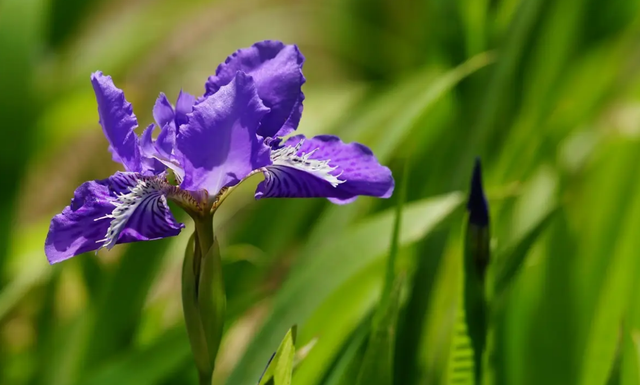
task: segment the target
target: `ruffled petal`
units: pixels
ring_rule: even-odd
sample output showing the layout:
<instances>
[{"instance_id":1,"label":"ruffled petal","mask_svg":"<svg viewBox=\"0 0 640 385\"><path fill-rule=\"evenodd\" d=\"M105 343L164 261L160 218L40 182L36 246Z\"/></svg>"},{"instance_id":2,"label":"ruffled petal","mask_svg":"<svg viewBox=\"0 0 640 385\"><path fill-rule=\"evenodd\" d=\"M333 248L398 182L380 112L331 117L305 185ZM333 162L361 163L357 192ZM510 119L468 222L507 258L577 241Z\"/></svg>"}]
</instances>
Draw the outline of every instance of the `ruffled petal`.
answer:
<instances>
[{"instance_id":1,"label":"ruffled petal","mask_svg":"<svg viewBox=\"0 0 640 385\"><path fill-rule=\"evenodd\" d=\"M272 165L266 168L264 181L259 184L256 193L256 199L271 197L325 197L335 203L342 204L351 202L358 196L363 195L387 198L391 196L394 188L394 181L390 169L380 165L369 148L359 143L344 144L337 136L323 135L306 140L302 134L291 138L285 142L284 146L271 152Z\"/></svg>"},{"instance_id":2,"label":"ruffled petal","mask_svg":"<svg viewBox=\"0 0 640 385\"><path fill-rule=\"evenodd\" d=\"M176 127L179 131L180 126L187 123L188 119L187 114L191 112L196 101L196 98L192 95L181 90L179 94L176 102L175 113L175 119Z\"/></svg>"},{"instance_id":3,"label":"ruffled petal","mask_svg":"<svg viewBox=\"0 0 640 385\"><path fill-rule=\"evenodd\" d=\"M214 94L195 106L193 112L188 115L188 123L182 126L176 141L178 150L182 157L181 161L185 174L181 188L193 191L206 189L210 196L215 196L224 187L236 184L252 171L270 164L268 146L255 134L261 119L269 110L262 103L257 94L252 78L242 72L238 72L233 80L227 85L222 87Z\"/></svg>"},{"instance_id":4,"label":"ruffled petal","mask_svg":"<svg viewBox=\"0 0 640 385\"><path fill-rule=\"evenodd\" d=\"M97 71L91 75L91 80L95 93L98 106L99 120L105 135L110 144L110 150L113 156L113 159L123 164L128 171L137 172L141 171L141 165L138 144L138 139L134 131L138 124L131 105L125 98L123 91L117 88L114 84L111 77L103 75L102 71Z\"/></svg>"},{"instance_id":5,"label":"ruffled petal","mask_svg":"<svg viewBox=\"0 0 640 385\"><path fill-rule=\"evenodd\" d=\"M86 182L76 189L70 205L52 219L45 243L45 253L50 263L56 263L85 252L96 250L102 247L111 248L114 244L157 239L177 235L184 226L176 221L170 211L159 183L155 183L156 179L143 177L135 173L118 173L106 179Z\"/></svg>"},{"instance_id":6,"label":"ruffled petal","mask_svg":"<svg viewBox=\"0 0 640 385\"><path fill-rule=\"evenodd\" d=\"M238 70L242 71L253 77L259 96L266 107L272 109L263 119L257 134L266 137L285 136L296 129L302 114L304 95L301 88L305 80L302 71L304 57L295 45L286 45L278 41L264 41L254 44L251 48L240 49L226 59L226 61L217 68L216 75L209 78L205 86L206 91L205 96L213 94L232 80Z\"/></svg>"}]
</instances>

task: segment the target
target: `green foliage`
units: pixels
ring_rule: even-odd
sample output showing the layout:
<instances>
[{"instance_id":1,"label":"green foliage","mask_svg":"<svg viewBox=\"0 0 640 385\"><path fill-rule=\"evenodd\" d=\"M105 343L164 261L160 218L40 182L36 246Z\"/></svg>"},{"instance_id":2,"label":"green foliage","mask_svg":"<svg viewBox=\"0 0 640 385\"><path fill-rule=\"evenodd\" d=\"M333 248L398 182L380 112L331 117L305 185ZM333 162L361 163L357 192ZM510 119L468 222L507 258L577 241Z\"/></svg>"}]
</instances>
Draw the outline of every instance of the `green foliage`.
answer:
<instances>
[{"instance_id":1,"label":"green foliage","mask_svg":"<svg viewBox=\"0 0 640 385\"><path fill-rule=\"evenodd\" d=\"M388 385L393 384L393 369L395 341L398 315L401 303L401 296L403 283L403 279L398 279L393 286L387 298L380 302L371 330L371 335L362 362L359 375L356 384L369 384L374 383L382 385Z\"/></svg>"},{"instance_id":2,"label":"green foliage","mask_svg":"<svg viewBox=\"0 0 640 385\"><path fill-rule=\"evenodd\" d=\"M290 385L292 376L295 352L296 328L294 325L287 333L274 355L267 366L263 375L259 382L259 385Z\"/></svg>"},{"instance_id":3,"label":"green foliage","mask_svg":"<svg viewBox=\"0 0 640 385\"><path fill-rule=\"evenodd\" d=\"M491 207L491 263L487 274L488 308L483 384L640 385L640 289L639 283L640 159L640 67L637 60L640 31L639 1L547 0L330 0L325 2L165 0L129 2L38 0L0 0L0 110L3 114L0 171L0 381L1 385L197 384L182 312L180 285L182 254L194 227L171 239L127 245L49 266L42 251L50 218L68 203L74 189L85 180L104 178L116 170L101 132L89 78L90 71L104 70L123 88L143 127L152 120L151 108L160 90L173 99L181 88L199 95L204 81L230 52L268 37L298 44L306 57L305 109L299 131L309 136L326 132L366 144L407 188L401 218L397 214L400 190L389 201L362 197L351 205L339 206L320 200L253 200L251 181L238 188L216 214L215 228L226 278L227 316L212 385L256 384L268 359L292 325L299 325L296 356L290 333L284 342L289 347L269 366L292 372L292 385L354 385L362 373L371 374L366 383L423 384L472 384L474 367L469 315L464 306L463 204L474 156L483 158L485 188ZM406 162L408 178L399 178ZM389 285L403 275L403 285Z\"/></svg>"}]
</instances>

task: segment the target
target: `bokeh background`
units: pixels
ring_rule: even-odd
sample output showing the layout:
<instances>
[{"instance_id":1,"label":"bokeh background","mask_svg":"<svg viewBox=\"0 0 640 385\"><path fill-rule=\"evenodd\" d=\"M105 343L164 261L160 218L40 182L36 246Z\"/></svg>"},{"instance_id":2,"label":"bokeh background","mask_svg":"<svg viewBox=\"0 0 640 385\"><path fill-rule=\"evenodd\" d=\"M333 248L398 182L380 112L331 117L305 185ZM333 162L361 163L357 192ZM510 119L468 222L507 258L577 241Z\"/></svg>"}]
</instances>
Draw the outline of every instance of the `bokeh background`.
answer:
<instances>
[{"instance_id":1,"label":"bokeh background","mask_svg":"<svg viewBox=\"0 0 640 385\"><path fill-rule=\"evenodd\" d=\"M493 260L516 254L525 257L524 265L512 281L491 321L490 384L640 384L640 285L640 3L636 0L193 0L0 0L0 304L0 384L94 385L195 384L197 380L182 319L180 299L180 265L191 227L173 239L116 247L110 252L83 255L52 267L42 253L50 218L68 204L75 187L86 180L104 178L116 170L100 128L89 76L96 69L111 75L124 91L143 127L152 121L151 108L160 90L173 100L181 88L193 94L201 93L207 76L233 51L266 38L298 44L306 59L305 109L299 131L307 135L330 133L369 145L402 184L402 168L407 164L407 197L400 231L397 270L405 277L395 353L395 384L471 384L471 358L461 310L463 205L475 155L483 159L485 184L491 207ZM252 201L257 178L227 199L214 220L222 248L229 305L227 328L213 384L253 385L289 327L298 324L298 346L312 347L294 371L294 385L352 385L355 380L384 276L398 195L386 200L363 198L348 206L335 206L321 199Z\"/></svg>"}]
</instances>

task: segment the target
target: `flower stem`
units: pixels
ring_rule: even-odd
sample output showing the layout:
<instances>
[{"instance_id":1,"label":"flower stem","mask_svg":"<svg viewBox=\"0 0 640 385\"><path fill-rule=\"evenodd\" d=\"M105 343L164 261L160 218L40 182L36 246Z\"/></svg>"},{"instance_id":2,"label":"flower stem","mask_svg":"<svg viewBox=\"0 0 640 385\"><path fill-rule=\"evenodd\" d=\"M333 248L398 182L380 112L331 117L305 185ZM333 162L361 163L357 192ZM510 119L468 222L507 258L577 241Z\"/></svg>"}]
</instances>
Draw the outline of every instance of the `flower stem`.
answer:
<instances>
[{"instance_id":1,"label":"flower stem","mask_svg":"<svg viewBox=\"0 0 640 385\"><path fill-rule=\"evenodd\" d=\"M204 257L211 248L215 242L215 238L213 230L213 215L205 214L200 217L194 217L194 220L196 229L197 239L199 243L200 248L202 257ZM196 261L197 268L196 273L199 273L200 263L202 261Z\"/></svg>"},{"instance_id":2,"label":"flower stem","mask_svg":"<svg viewBox=\"0 0 640 385\"><path fill-rule=\"evenodd\" d=\"M221 259L213 228L213 214L207 210L203 213L189 212L195 223L195 232L190 241L186 251L182 274L182 296L185 321L195 362L198 369L200 385L210 384L215 365L216 358L222 338L226 307L226 298Z\"/></svg>"},{"instance_id":3,"label":"flower stem","mask_svg":"<svg viewBox=\"0 0 640 385\"><path fill-rule=\"evenodd\" d=\"M187 246L183 263L182 274L182 300L185 323L194 359L200 378L210 376L212 371L210 364L209 353L199 309L198 300L199 268L196 268L196 260L200 260L202 254L200 250L197 233L194 233L191 237Z\"/></svg>"},{"instance_id":4,"label":"flower stem","mask_svg":"<svg viewBox=\"0 0 640 385\"><path fill-rule=\"evenodd\" d=\"M201 251L201 259L197 267L198 271L198 306L208 349L211 372L213 373L216 358L222 338L226 308L226 297L220 252L213 230L213 214L207 214L195 220L197 236Z\"/></svg>"}]
</instances>

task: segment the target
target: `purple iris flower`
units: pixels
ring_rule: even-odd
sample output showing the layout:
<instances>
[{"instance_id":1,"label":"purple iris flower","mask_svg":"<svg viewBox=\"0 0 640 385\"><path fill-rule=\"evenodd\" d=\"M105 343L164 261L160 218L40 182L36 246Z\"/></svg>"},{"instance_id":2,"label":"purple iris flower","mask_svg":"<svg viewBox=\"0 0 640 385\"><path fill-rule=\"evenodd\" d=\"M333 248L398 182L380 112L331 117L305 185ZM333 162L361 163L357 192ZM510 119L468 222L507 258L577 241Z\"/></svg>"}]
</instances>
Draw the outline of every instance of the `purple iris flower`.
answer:
<instances>
[{"instance_id":1,"label":"purple iris flower","mask_svg":"<svg viewBox=\"0 0 640 385\"><path fill-rule=\"evenodd\" d=\"M52 219L45 243L45 252L50 263L60 262L78 254L121 243L151 240L177 235L185 225L176 221L167 204L168 198L190 213L213 212L232 189L249 176L261 171L266 179L257 186L256 199L271 197L325 197L338 204L351 202L359 195L387 198L393 193L394 181L389 168L380 165L369 148L357 143L344 144L337 136L323 135L307 139L302 135L289 136L297 127L301 117L304 95L300 89L305 80L302 71L304 58L296 46L274 41L262 41L232 54L206 82L204 95L198 98L181 91L173 107L164 94L160 94L153 109L155 123L147 127L139 137L134 131L138 124L131 105L109 77L97 72L90 76L98 104L99 119L114 159L124 166L126 172L118 172L106 179L86 182L76 189L70 205ZM155 128L160 129L157 139L152 139Z\"/></svg>"}]
</instances>

